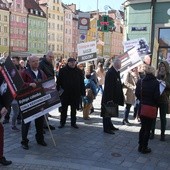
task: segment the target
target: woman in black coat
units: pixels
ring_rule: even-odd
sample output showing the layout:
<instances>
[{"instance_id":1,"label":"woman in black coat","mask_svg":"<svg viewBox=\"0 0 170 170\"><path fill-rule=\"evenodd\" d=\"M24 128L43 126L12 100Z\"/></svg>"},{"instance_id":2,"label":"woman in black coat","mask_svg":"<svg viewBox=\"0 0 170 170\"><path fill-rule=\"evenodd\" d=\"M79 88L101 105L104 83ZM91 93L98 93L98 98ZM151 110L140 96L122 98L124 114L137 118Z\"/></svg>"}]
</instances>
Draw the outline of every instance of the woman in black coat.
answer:
<instances>
[{"instance_id":1,"label":"woman in black coat","mask_svg":"<svg viewBox=\"0 0 170 170\"><path fill-rule=\"evenodd\" d=\"M107 71L105 79L104 90L102 98L102 104L105 104L110 101L114 101L112 102L118 105L124 105L124 98L123 94L122 85L120 77L119 69L121 68L121 63L120 59L116 58L115 60L114 58L113 66ZM115 133L111 130L118 130L118 129L114 127L111 121L111 117L106 117L106 113L101 108L101 115L103 118L103 129L105 133L113 134ZM117 110L118 112L118 108L117 106Z\"/></svg>"},{"instance_id":2,"label":"woman in black coat","mask_svg":"<svg viewBox=\"0 0 170 170\"><path fill-rule=\"evenodd\" d=\"M154 75L155 75L155 69L152 67L148 65L145 65L144 68L146 74L144 78L139 80L137 83L135 94L137 98L140 102L140 104L145 104L151 106L155 106L157 107L160 94L159 89L159 83ZM145 154L146 153L150 153L152 149L148 148L148 144L150 133L151 127L154 119L148 118L149 117L140 116L140 105L139 107L139 114L141 121L141 128L139 134L139 144L138 151Z\"/></svg>"}]
</instances>

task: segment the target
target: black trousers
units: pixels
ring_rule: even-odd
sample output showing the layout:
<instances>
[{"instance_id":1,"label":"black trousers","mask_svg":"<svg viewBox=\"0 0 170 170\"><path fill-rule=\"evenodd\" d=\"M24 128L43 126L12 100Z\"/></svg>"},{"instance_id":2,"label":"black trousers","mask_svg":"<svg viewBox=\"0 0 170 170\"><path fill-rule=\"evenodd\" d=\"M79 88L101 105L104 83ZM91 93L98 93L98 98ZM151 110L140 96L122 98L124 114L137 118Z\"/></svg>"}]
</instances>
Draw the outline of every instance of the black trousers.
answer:
<instances>
[{"instance_id":1,"label":"black trousers","mask_svg":"<svg viewBox=\"0 0 170 170\"><path fill-rule=\"evenodd\" d=\"M103 130L106 131L110 131L113 127L112 120L111 122L111 117L103 117Z\"/></svg>"},{"instance_id":2,"label":"black trousers","mask_svg":"<svg viewBox=\"0 0 170 170\"><path fill-rule=\"evenodd\" d=\"M150 119L145 117L141 117L141 128L139 134L139 143L140 147L146 148L147 146L148 148L148 143L150 134L151 126L152 128L153 119Z\"/></svg>"},{"instance_id":3,"label":"black trousers","mask_svg":"<svg viewBox=\"0 0 170 170\"><path fill-rule=\"evenodd\" d=\"M43 129L44 120L44 116L42 116L36 119L35 120L36 134L35 136L37 141L40 142L44 140ZM28 138L27 138L30 125L31 122L25 124L23 120L22 121L22 128L21 126L22 132L22 143L28 143L29 139L28 141Z\"/></svg>"},{"instance_id":4,"label":"black trousers","mask_svg":"<svg viewBox=\"0 0 170 170\"><path fill-rule=\"evenodd\" d=\"M69 104L70 105L71 109L71 125L77 124L76 123L76 114L77 106L76 108L75 104L70 104L63 103L62 105L61 112L60 123L61 125L65 125L67 117L67 112Z\"/></svg>"}]
</instances>

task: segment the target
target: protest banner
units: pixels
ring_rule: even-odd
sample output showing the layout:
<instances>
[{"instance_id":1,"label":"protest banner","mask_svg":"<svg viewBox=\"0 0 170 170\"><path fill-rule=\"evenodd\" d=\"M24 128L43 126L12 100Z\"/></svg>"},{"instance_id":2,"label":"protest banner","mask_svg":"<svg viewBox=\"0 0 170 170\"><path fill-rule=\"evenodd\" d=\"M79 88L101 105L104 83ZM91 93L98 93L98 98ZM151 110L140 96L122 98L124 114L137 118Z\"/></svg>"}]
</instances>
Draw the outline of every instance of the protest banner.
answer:
<instances>
[{"instance_id":1,"label":"protest banner","mask_svg":"<svg viewBox=\"0 0 170 170\"><path fill-rule=\"evenodd\" d=\"M0 65L0 95L1 93L3 103L6 108L9 108L13 99L17 96L17 94L21 88L22 88L24 84L23 80L20 75L17 69L11 60L10 56L9 58L8 56L5 61L5 62Z\"/></svg>"},{"instance_id":2,"label":"protest banner","mask_svg":"<svg viewBox=\"0 0 170 170\"><path fill-rule=\"evenodd\" d=\"M77 45L78 55L78 63L81 63L94 60L97 59L97 52L96 54L97 50L96 45L96 41L90 41L92 42L81 43Z\"/></svg>"},{"instance_id":3,"label":"protest banner","mask_svg":"<svg viewBox=\"0 0 170 170\"><path fill-rule=\"evenodd\" d=\"M27 123L39 117L44 115L53 110L61 106L59 95L57 90L56 89L56 84L54 79L50 79L48 80L41 83L43 84L39 84L36 88L29 87L22 90L21 90L16 99L17 99L22 117L24 121L24 123Z\"/></svg>"},{"instance_id":4,"label":"protest banner","mask_svg":"<svg viewBox=\"0 0 170 170\"><path fill-rule=\"evenodd\" d=\"M139 39L135 39L129 40L123 43L124 48L124 52L125 52L133 48L134 47L136 48L139 55L139 56L143 56L150 53L150 49L148 44L145 38L137 38Z\"/></svg>"},{"instance_id":5,"label":"protest banner","mask_svg":"<svg viewBox=\"0 0 170 170\"><path fill-rule=\"evenodd\" d=\"M119 58L121 61L121 65L120 74L121 76L127 72L143 63L143 62L137 51L137 50L134 46L133 48L129 50L125 53L123 55L119 56Z\"/></svg>"}]
</instances>

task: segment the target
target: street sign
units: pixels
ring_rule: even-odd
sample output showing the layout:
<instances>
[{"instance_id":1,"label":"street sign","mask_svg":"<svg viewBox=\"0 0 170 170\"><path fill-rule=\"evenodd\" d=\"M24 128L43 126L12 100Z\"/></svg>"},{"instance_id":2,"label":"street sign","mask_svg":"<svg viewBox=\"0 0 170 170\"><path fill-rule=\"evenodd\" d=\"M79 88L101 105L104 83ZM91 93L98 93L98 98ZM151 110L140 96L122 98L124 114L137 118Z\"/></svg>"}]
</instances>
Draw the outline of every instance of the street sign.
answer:
<instances>
[{"instance_id":1,"label":"street sign","mask_svg":"<svg viewBox=\"0 0 170 170\"><path fill-rule=\"evenodd\" d=\"M113 19L107 15L102 15L104 16L101 16L97 22L98 30L98 31L107 32L115 30L113 29L115 28Z\"/></svg>"}]
</instances>

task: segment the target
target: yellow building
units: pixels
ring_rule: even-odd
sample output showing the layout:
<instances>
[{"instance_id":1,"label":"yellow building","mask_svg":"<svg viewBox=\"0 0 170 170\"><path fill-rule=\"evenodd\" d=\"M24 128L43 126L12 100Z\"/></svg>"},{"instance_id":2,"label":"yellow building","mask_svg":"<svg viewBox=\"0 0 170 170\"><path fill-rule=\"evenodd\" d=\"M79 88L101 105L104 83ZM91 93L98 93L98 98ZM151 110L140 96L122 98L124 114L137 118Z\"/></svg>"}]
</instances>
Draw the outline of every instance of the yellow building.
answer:
<instances>
[{"instance_id":1,"label":"yellow building","mask_svg":"<svg viewBox=\"0 0 170 170\"><path fill-rule=\"evenodd\" d=\"M87 33L86 42L91 41L98 40L96 41L99 42L103 42L104 37L104 33L100 31L97 31L97 20L94 16L94 18L91 18L90 21L90 28ZM98 56L103 56L103 45L100 43L97 43L97 52ZM96 38L97 36L97 39Z\"/></svg>"},{"instance_id":2,"label":"yellow building","mask_svg":"<svg viewBox=\"0 0 170 170\"><path fill-rule=\"evenodd\" d=\"M5 52L6 55L10 54L9 53L9 10L6 5L6 4L1 1L0 8L0 56L3 56Z\"/></svg>"},{"instance_id":3,"label":"yellow building","mask_svg":"<svg viewBox=\"0 0 170 170\"><path fill-rule=\"evenodd\" d=\"M62 3L61 0L49 0L48 3L48 50L50 50L54 52L55 58L60 58L63 54L63 40L64 22L64 12L62 7Z\"/></svg>"}]
</instances>

